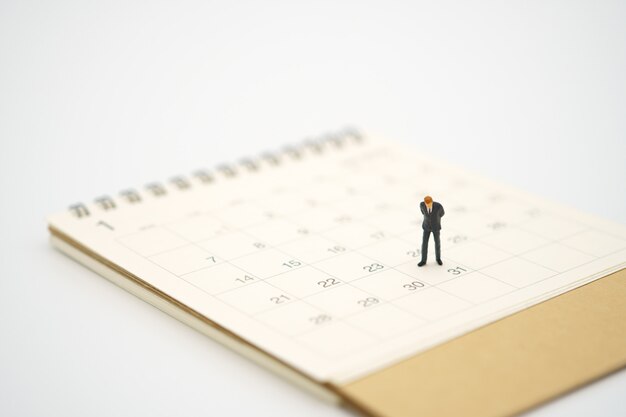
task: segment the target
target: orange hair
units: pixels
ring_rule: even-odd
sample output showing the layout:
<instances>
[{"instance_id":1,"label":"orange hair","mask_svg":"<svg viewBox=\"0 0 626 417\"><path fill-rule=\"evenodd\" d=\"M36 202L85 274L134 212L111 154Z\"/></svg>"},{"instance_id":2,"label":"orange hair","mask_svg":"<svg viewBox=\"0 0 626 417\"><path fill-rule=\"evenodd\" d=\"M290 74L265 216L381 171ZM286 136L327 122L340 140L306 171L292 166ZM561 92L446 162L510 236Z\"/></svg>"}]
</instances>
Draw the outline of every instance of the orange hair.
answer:
<instances>
[{"instance_id":1,"label":"orange hair","mask_svg":"<svg viewBox=\"0 0 626 417\"><path fill-rule=\"evenodd\" d=\"M432 197L430 196L425 196L424 198L424 202L427 204L431 204L433 201Z\"/></svg>"}]
</instances>

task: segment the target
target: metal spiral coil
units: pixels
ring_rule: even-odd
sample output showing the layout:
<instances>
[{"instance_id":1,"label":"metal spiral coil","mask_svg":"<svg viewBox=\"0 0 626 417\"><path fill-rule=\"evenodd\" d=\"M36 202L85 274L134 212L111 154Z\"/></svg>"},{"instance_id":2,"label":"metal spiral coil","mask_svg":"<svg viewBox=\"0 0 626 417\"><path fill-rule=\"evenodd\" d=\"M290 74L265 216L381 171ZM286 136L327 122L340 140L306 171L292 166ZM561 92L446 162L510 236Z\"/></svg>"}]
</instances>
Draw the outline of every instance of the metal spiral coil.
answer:
<instances>
[{"instance_id":1,"label":"metal spiral coil","mask_svg":"<svg viewBox=\"0 0 626 417\"><path fill-rule=\"evenodd\" d=\"M212 170L200 169L192 172L190 176L191 180L184 176L174 176L168 180L169 188L179 191L185 191L199 185L211 185L221 177L228 179L233 179L245 173L253 173L261 170L264 166L271 167L277 167L281 165L287 160L299 160L309 156L321 155L329 150L343 148L350 143L361 143L364 139L361 133L352 127L340 131L326 134L316 138L309 138L299 144L285 146L280 151L264 153L255 158L244 158L233 164L220 164ZM143 193L135 189L129 188L119 192L119 201L128 204L140 204L144 199ZM169 193L168 186L160 182L153 182L145 185L143 191L146 195L156 198L161 198ZM116 210L120 206L113 197L105 195L94 199L94 205L100 210L107 211ZM77 203L69 206L69 211L77 218L89 217L92 213L84 203Z\"/></svg>"}]
</instances>

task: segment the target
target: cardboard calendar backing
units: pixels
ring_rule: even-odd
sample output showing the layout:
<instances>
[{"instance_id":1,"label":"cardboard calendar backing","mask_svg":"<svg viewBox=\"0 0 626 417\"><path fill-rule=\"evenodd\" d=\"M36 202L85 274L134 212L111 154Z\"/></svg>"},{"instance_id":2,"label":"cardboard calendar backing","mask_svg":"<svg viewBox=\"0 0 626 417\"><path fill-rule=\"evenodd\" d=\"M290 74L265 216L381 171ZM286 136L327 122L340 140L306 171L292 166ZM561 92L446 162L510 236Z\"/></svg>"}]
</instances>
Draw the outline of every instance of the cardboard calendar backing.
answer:
<instances>
[{"instance_id":1,"label":"cardboard calendar backing","mask_svg":"<svg viewBox=\"0 0 626 417\"><path fill-rule=\"evenodd\" d=\"M344 385L322 384L254 346L168 296L152 288L140 279L107 262L59 231L51 227L52 243L61 251L125 289L181 321L325 400L358 410L366 415L383 417L426 416L504 416L517 414L626 366L626 269L622 270L495 322L398 363Z\"/></svg>"},{"instance_id":2,"label":"cardboard calendar backing","mask_svg":"<svg viewBox=\"0 0 626 417\"><path fill-rule=\"evenodd\" d=\"M482 417L515 415L626 366L626 268L615 273L486 326L340 388L343 395L356 406L372 415L386 417L415 416L451 416Z\"/></svg>"}]
</instances>

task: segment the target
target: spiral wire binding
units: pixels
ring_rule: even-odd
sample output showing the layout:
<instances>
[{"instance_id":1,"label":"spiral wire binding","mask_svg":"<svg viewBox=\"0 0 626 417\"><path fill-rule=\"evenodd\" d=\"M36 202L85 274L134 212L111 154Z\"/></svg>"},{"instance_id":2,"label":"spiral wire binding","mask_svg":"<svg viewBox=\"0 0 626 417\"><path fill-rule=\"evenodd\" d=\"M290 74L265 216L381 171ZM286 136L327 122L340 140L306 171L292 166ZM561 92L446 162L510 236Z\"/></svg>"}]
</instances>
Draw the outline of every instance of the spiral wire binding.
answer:
<instances>
[{"instance_id":1,"label":"spiral wire binding","mask_svg":"<svg viewBox=\"0 0 626 417\"><path fill-rule=\"evenodd\" d=\"M273 167L280 166L286 157L292 160L301 160L307 151L313 154L322 154L329 149L340 149L352 142L358 144L362 143L364 139L359 130L348 128L334 133L330 133L317 138L304 140L301 144L286 146L279 152L265 152L257 158L244 158L233 164L219 164L214 171L200 169L192 172L191 177L197 179L200 184L209 185L215 182L220 175L226 179L235 178L244 170L248 172L256 172L261 170L263 163ZM160 198L167 195L168 191L165 185L159 182L152 182L144 186L145 192L155 198ZM142 193L131 188L123 190L119 193L119 198L129 204L137 204L143 201ZM116 210L119 206L113 198L107 195L103 195L94 200L95 206L101 210L107 211ZM188 190L194 186L190 180L183 176L176 176L169 179L169 184L175 189L182 191ZM91 213L88 207L82 203L76 203L69 207L70 212L77 218L89 217Z\"/></svg>"}]
</instances>

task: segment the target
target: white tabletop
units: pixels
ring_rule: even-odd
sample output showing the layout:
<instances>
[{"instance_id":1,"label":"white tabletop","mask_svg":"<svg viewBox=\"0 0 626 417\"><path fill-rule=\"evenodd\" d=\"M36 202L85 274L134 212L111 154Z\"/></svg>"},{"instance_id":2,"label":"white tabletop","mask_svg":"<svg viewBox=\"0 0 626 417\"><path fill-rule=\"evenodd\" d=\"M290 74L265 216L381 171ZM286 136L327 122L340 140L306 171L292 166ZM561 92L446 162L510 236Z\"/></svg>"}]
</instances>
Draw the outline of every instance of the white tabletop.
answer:
<instances>
[{"instance_id":1,"label":"white tabletop","mask_svg":"<svg viewBox=\"0 0 626 417\"><path fill-rule=\"evenodd\" d=\"M348 416L348 412L324 403L180 323L58 253L48 246L45 215L77 202L255 153L349 124L407 142L430 153L530 191L625 224L626 206L623 183L626 176L626 78L626 5L622 2L405 2L304 3L232 2L53 2L4 1L0 9L0 216L3 237L0 241L0 415L13 416L169 416L173 415ZM531 412L528 416L620 416L626 414L626 371L621 371Z\"/></svg>"}]
</instances>

